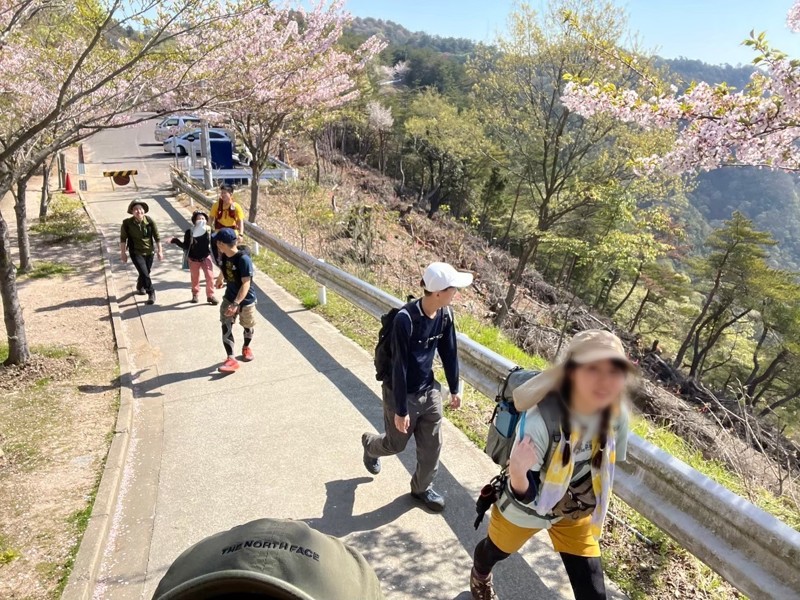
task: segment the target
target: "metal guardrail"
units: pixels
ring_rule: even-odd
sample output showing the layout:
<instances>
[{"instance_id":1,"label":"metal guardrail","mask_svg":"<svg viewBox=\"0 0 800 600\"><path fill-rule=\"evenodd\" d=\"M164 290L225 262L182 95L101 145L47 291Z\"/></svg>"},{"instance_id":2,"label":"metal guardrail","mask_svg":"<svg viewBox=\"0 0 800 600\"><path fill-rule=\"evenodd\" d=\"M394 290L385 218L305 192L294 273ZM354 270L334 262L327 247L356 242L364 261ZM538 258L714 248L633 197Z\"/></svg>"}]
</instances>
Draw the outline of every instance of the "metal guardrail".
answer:
<instances>
[{"instance_id":1,"label":"metal guardrail","mask_svg":"<svg viewBox=\"0 0 800 600\"><path fill-rule=\"evenodd\" d=\"M618 465L613 491L629 505L664 531L743 593L755 600L800 600L800 534L777 519L636 435L630 435L628 446L627 461ZM251 223L245 223L245 231L250 237L317 281L377 319L391 307L402 306L402 301L371 285L294 247ZM459 357L463 378L479 391L491 398L495 397L498 383L514 365L511 361L477 343L464 334L459 334ZM172 185L203 205L210 206L212 201L173 172Z\"/></svg>"}]
</instances>

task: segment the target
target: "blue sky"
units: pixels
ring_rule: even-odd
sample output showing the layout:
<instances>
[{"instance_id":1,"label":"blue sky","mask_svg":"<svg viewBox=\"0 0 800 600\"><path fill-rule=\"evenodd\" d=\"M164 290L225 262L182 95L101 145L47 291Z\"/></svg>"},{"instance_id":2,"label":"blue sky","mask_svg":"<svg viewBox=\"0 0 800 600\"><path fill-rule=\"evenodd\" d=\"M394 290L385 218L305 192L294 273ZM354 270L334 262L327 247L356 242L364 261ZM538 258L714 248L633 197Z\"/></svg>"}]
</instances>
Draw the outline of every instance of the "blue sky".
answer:
<instances>
[{"instance_id":1,"label":"blue sky","mask_svg":"<svg viewBox=\"0 0 800 600\"><path fill-rule=\"evenodd\" d=\"M773 45L796 57L800 55L800 33L792 34L785 27L785 16L793 0L615 0L617 4L625 8L629 14L631 29L639 32L644 47L657 50L662 56L670 58L681 56L700 59L713 63L746 63L753 59L752 51L739 45L752 29L766 32ZM347 0L347 8L354 16L383 18L395 21L414 31L420 30L444 36L466 37L481 41L490 41L504 24L508 13L514 4L513 0L365 0ZM531 0L531 4L535 7L545 6L545 0Z\"/></svg>"}]
</instances>

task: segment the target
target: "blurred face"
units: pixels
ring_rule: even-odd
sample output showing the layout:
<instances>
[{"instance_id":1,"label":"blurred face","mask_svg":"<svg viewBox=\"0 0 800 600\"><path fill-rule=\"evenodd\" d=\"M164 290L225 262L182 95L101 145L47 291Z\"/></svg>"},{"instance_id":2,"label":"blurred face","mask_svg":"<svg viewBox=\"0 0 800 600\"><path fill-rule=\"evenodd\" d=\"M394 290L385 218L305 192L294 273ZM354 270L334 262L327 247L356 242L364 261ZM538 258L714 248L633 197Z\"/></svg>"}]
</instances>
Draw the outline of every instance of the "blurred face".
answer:
<instances>
[{"instance_id":1,"label":"blurred face","mask_svg":"<svg viewBox=\"0 0 800 600\"><path fill-rule=\"evenodd\" d=\"M194 225L195 223L195 228L199 230L200 229L204 228L206 225L206 221L204 217L197 217L195 220Z\"/></svg>"},{"instance_id":2,"label":"blurred face","mask_svg":"<svg viewBox=\"0 0 800 600\"><path fill-rule=\"evenodd\" d=\"M221 190L220 195L221 200L223 201L224 205L229 205L232 199L231 193L227 190Z\"/></svg>"},{"instance_id":3,"label":"blurred face","mask_svg":"<svg viewBox=\"0 0 800 600\"><path fill-rule=\"evenodd\" d=\"M136 204L133 208L132 213L136 220L141 221L144 217L145 213L144 208L140 205Z\"/></svg>"},{"instance_id":4,"label":"blurred face","mask_svg":"<svg viewBox=\"0 0 800 600\"><path fill-rule=\"evenodd\" d=\"M581 412L595 412L600 411L610 406L620 398L626 384L627 374L623 367L609 360L604 360L576 366L571 375L573 408Z\"/></svg>"}]
</instances>

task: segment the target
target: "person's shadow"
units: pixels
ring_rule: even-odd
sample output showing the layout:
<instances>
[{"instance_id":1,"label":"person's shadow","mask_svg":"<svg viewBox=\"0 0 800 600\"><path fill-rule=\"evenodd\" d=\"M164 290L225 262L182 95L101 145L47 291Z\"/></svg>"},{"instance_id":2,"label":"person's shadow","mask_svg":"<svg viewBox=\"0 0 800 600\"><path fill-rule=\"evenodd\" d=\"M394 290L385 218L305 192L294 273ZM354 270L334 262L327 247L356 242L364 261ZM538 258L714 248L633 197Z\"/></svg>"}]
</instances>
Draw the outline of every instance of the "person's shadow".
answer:
<instances>
[{"instance_id":1,"label":"person's shadow","mask_svg":"<svg viewBox=\"0 0 800 600\"><path fill-rule=\"evenodd\" d=\"M375 530L394 521L407 512L418 507L408 495L401 496L384 506L367 513L353 516L356 489L359 485L373 482L373 477L360 477L354 479L330 481L325 484L326 490L326 498L322 516L318 518L304 519L307 524L313 528L332 536L343 537L355 532Z\"/></svg>"}]
</instances>

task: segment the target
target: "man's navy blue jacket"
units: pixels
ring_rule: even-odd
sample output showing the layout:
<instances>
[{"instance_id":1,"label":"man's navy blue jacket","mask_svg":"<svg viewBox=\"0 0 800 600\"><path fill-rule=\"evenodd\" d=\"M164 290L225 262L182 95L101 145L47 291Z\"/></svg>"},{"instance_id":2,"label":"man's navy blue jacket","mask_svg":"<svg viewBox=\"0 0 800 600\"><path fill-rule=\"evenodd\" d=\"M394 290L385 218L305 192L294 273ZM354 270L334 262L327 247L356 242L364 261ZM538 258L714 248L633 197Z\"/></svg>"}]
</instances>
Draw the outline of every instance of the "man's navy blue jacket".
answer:
<instances>
[{"instance_id":1,"label":"man's navy blue jacket","mask_svg":"<svg viewBox=\"0 0 800 600\"><path fill-rule=\"evenodd\" d=\"M392 358L393 362L392 383L396 414L402 417L407 416L407 395L425 391L434 384L433 363L437 349L441 359L451 394L458 393L459 371L457 352L456 331L450 308L440 309L434 318L429 318L421 309L421 299L409 304L397 314L393 322L392 337Z\"/></svg>"}]
</instances>

